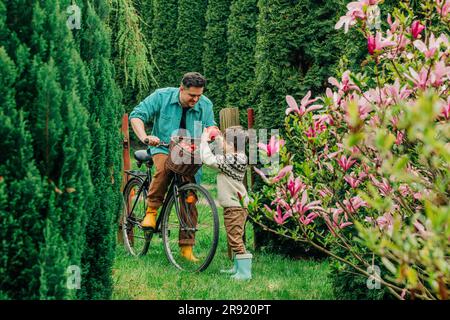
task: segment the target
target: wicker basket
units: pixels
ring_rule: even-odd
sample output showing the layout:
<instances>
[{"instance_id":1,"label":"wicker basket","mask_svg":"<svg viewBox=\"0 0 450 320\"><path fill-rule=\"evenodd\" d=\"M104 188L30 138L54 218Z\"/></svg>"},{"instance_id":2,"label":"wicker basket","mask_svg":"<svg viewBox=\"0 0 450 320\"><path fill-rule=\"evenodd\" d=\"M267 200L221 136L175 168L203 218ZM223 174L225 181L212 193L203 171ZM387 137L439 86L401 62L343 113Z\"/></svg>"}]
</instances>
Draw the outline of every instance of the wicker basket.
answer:
<instances>
[{"instance_id":1,"label":"wicker basket","mask_svg":"<svg viewBox=\"0 0 450 320\"><path fill-rule=\"evenodd\" d=\"M199 169L202 165L199 148L200 144L200 139L197 139L188 137L176 136L171 139L169 146L169 156L165 164L166 168L174 172L183 176L194 176ZM193 152L189 147L193 145L195 146L195 150Z\"/></svg>"}]
</instances>

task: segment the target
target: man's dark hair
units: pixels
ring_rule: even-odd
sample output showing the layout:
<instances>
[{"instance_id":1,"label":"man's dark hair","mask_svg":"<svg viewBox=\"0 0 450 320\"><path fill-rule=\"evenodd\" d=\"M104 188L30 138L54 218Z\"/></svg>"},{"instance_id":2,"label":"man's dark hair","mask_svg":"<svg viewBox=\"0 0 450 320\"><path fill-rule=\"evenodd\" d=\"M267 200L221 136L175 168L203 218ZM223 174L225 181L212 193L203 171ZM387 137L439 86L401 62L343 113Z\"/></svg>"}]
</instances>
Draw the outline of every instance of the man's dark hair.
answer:
<instances>
[{"instance_id":1,"label":"man's dark hair","mask_svg":"<svg viewBox=\"0 0 450 320\"><path fill-rule=\"evenodd\" d=\"M197 87L201 88L205 87L206 83L206 79L200 73L196 72L191 72L184 74L184 75L181 82L183 86L187 89L191 87Z\"/></svg>"}]
</instances>

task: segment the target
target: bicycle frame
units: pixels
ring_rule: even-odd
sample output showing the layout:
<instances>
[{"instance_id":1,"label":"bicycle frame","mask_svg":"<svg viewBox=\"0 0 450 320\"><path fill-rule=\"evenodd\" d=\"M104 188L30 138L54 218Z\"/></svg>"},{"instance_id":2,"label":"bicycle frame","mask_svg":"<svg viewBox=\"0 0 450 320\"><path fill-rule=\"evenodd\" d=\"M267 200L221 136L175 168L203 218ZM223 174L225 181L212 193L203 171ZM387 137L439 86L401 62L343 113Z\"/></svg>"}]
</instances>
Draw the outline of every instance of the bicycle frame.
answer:
<instances>
[{"instance_id":1,"label":"bicycle frame","mask_svg":"<svg viewBox=\"0 0 450 320\"><path fill-rule=\"evenodd\" d=\"M164 213L171 197L175 194L175 199L179 199L179 193L178 189L182 184L182 177L178 174L174 173L174 175L169 186L168 191L166 195L160 212ZM135 209L137 203L144 189L148 190L152 178L151 173L151 165L147 170L144 181L138 191L137 196L134 202L131 210L129 215L133 216L132 215ZM155 229L153 229L153 233L161 233L161 220L164 214L159 214L156 223ZM180 209L178 201L174 201L176 212L178 219L181 223ZM144 176L140 170L137 174L135 171L127 171L127 174L140 178ZM182 225L180 229L187 231L196 231L196 228L189 228Z\"/></svg>"}]
</instances>

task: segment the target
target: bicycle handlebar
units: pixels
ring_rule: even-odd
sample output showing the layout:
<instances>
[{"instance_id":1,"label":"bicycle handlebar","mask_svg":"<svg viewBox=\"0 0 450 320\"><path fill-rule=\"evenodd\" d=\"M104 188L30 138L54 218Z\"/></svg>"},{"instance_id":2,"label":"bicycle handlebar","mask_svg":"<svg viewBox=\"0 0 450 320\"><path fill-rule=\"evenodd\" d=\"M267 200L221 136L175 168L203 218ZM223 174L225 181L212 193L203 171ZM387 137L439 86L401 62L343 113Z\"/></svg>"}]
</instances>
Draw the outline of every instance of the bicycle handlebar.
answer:
<instances>
[{"instance_id":1,"label":"bicycle handlebar","mask_svg":"<svg viewBox=\"0 0 450 320\"><path fill-rule=\"evenodd\" d=\"M161 146L168 147L169 145L168 143L164 142L159 141L161 142L157 145L155 147ZM145 144L148 145L149 145L149 140L147 137L144 141Z\"/></svg>"}]
</instances>

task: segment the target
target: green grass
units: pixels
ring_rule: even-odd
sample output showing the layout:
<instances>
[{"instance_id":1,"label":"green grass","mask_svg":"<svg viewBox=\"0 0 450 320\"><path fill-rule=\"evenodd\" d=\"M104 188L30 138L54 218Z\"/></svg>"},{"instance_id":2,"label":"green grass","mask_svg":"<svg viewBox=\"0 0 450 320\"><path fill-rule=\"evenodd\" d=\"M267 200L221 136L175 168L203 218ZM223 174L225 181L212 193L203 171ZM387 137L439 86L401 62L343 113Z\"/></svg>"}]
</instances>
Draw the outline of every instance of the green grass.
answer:
<instances>
[{"instance_id":1,"label":"green grass","mask_svg":"<svg viewBox=\"0 0 450 320\"><path fill-rule=\"evenodd\" d=\"M291 260L280 255L264 253L254 253L253 266L253 279L246 282L240 282L232 281L229 276L220 273L220 269L231 267L231 262L228 258L226 247L226 235L224 230L222 209L219 207L220 225L220 232L219 245L213 261L206 271L199 273L193 273L181 272L170 264L165 255L161 238L157 235L153 239L148 254L143 257L136 258L128 255L122 245L118 245L113 272L114 288L113 299L154 299L158 300L205 299L219 300L276 299L290 300L313 299L334 299L331 284L327 276L329 269L329 261L299 260ZM204 166L202 182L210 191L212 195L216 198L215 178L216 172ZM246 231L247 239L247 248L253 252L253 233L252 226L248 222Z\"/></svg>"}]
</instances>

